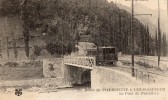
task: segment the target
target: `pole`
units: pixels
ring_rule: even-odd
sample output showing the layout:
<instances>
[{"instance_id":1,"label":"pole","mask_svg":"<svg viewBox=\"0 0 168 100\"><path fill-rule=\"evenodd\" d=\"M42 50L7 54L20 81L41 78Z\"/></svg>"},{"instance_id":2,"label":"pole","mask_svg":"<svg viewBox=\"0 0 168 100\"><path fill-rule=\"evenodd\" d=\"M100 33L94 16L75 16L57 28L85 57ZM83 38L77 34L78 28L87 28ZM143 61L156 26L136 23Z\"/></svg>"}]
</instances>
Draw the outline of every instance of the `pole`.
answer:
<instances>
[{"instance_id":1,"label":"pole","mask_svg":"<svg viewBox=\"0 0 168 100\"><path fill-rule=\"evenodd\" d=\"M132 55L132 68L131 66L132 72L132 76L134 77L135 76L134 69L134 38L133 25L134 19L133 21L134 13L134 0L132 0L132 4L130 5L132 5L132 9L131 22L131 49L132 53L131 51Z\"/></svg>"},{"instance_id":2,"label":"pole","mask_svg":"<svg viewBox=\"0 0 168 100\"><path fill-rule=\"evenodd\" d=\"M160 25L160 7L159 0L158 1L158 68L161 68L159 67L160 63L160 57L161 49L160 51L161 45L161 38Z\"/></svg>"},{"instance_id":3,"label":"pole","mask_svg":"<svg viewBox=\"0 0 168 100\"><path fill-rule=\"evenodd\" d=\"M64 51L63 47L64 45L63 41L64 43L63 38L63 33L64 35L63 26L63 16L62 17L62 23L61 28L62 40L62 51L61 58L63 58L63 55L64 52L63 49ZM63 15L63 12L61 9L61 15Z\"/></svg>"}]
</instances>

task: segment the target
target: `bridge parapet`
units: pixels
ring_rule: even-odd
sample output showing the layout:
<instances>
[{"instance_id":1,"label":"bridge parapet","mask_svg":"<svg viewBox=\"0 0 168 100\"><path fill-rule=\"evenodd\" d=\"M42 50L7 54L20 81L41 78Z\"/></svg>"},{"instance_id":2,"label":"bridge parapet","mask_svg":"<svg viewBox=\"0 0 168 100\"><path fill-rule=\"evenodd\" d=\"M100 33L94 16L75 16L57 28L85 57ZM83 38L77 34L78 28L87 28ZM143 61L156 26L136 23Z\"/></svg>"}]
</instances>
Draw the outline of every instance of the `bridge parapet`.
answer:
<instances>
[{"instance_id":1,"label":"bridge parapet","mask_svg":"<svg viewBox=\"0 0 168 100\"><path fill-rule=\"evenodd\" d=\"M95 57L73 57L69 56L71 57L67 56L65 57L64 58L64 64L69 65L76 66L77 67L81 67L89 69L92 69L93 66L96 66L96 61Z\"/></svg>"}]
</instances>

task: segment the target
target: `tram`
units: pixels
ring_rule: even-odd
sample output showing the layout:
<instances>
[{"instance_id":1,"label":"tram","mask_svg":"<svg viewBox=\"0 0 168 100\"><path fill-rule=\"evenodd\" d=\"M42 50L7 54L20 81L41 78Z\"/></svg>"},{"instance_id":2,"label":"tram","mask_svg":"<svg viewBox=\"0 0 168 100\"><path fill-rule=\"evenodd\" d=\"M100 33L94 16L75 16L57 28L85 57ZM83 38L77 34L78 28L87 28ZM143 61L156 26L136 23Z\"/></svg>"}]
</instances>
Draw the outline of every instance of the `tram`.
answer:
<instances>
[{"instance_id":1,"label":"tram","mask_svg":"<svg viewBox=\"0 0 168 100\"><path fill-rule=\"evenodd\" d=\"M117 52L118 52L116 47L108 46L103 46L105 47L93 48L87 49L87 56L95 56L96 58L96 65L106 65L110 64L115 65L115 62L118 61L118 57Z\"/></svg>"}]
</instances>

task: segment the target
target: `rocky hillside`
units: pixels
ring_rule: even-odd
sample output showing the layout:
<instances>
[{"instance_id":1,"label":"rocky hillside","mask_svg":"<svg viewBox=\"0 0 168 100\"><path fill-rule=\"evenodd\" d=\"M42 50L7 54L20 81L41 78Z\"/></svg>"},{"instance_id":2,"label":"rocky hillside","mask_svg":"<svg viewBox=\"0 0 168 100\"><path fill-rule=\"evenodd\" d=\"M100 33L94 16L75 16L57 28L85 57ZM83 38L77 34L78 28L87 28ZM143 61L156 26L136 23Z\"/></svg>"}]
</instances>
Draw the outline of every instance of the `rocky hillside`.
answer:
<instances>
[{"instance_id":1,"label":"rocky hillside","mask_svg":"<svg viewBox=\"0 0 168 100\"><path fill-rule=\"evenodd\" d=\"M61 47L63 43L64 47L65 45L66 52L72 51L74 48L69 47L74 47L74 43L83 40L83 35L87 35L90 37L86 37L88 42L92 42L99 46L115 46L119 48L119 51L126 53L130 53L130 49L131 31L130 32L131 15L128 11L119 8L116 4L112 2L110 3L106 0L34 0L28 0L26 6L24 10L24 15L21 17L29 31L35 30L39 31L42 35L44 32L45 36L44 42L45 41L49 48L51 45L53 49L48 51L56 51L61 52L56 48L52 46L56 46ZM152 38L149 33L149 27L141 23L138 19L134 18L135 48L137 54L142 54L145 50L145 54L152 54L155 48L155 44ZM10 1L2 0L0 12L1 12L1 16L7 17L12 16L20 15L20 8L18 4L21 1L16 0ZM11 6L8 5L11 3ZM56 52L51 52L54 53Z\"/></svg>"}]
</instances>

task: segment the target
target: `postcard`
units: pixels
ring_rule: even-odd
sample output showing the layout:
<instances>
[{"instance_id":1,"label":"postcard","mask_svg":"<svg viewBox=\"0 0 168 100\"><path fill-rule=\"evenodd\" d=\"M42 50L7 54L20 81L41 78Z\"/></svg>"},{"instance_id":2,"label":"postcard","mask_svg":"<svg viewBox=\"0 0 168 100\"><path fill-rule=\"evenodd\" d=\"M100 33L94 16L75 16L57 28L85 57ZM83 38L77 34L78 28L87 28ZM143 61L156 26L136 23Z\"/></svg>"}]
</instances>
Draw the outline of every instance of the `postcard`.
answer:
<instances>
[{"instance_id":1,"label":"postcard","mask_svg":"<svg viewBox=\"0 0 168 100\"><path fill-rule=\"evenodd\" d=\"M143 100L168 100L168 0L0 0L0 84L0 100Z\"/></svg>"}]
</instances>

